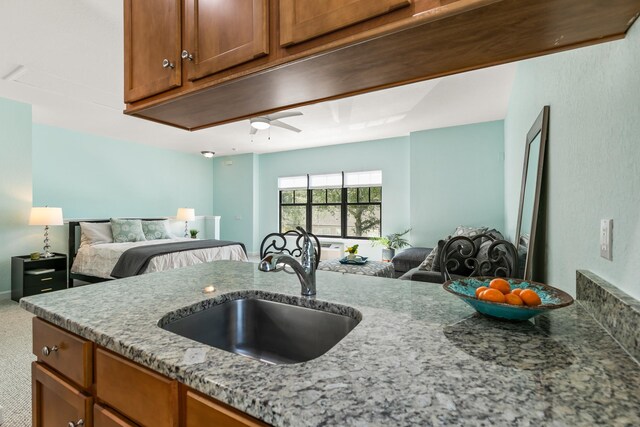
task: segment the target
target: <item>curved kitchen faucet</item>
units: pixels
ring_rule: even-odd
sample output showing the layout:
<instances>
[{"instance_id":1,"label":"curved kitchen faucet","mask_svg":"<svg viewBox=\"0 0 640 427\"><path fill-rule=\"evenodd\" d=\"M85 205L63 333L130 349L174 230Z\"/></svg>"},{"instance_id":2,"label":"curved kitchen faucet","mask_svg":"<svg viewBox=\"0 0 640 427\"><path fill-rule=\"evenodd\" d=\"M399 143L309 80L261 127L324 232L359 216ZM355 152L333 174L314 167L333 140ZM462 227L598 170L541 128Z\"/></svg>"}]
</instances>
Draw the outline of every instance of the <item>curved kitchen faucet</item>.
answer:
<instances>
[{"instance_id":1,"label":"curved kitchen faucet","mask_svg":"<svg viewBox=\"0 0 640 427\"><path fill-rule=\"evenodd\" d=\"M282 271L287 264L292 268L300 280L301 288L301 294L304 296L312 296L316 294L316 274L315 251L308 233L301 227L295 227L303 235L304 239L302 249L301 263L291 256L284 254L269 254L262 259L259 264L258 269L264 272L275 272Z\"/></svg>"}]
</instances>

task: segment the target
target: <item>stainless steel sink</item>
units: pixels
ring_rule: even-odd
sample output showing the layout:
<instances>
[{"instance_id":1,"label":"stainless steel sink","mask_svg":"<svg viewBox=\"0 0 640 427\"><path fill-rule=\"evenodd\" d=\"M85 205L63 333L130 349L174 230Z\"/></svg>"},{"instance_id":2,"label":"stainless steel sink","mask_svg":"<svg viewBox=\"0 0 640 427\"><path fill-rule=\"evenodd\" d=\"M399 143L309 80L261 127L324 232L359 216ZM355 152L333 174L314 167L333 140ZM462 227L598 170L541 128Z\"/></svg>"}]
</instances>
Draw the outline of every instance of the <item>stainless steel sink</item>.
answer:
<instances>
[{"instance_id":1,"label":"stainless steel sink","mask_svg":"<svg viewBox=\"0 0 640 427\"><path fill-rule=\"evenodd\" d=\"M332 348L357 326L361 318L361 314L353 308L353 317L328 312L320 310L255 298L241 298L223 302L166 324L160 323L162 328L182 336L220 349L274 364L289 364L309 361L322 355Z\"/></svg>"}]
</instances>

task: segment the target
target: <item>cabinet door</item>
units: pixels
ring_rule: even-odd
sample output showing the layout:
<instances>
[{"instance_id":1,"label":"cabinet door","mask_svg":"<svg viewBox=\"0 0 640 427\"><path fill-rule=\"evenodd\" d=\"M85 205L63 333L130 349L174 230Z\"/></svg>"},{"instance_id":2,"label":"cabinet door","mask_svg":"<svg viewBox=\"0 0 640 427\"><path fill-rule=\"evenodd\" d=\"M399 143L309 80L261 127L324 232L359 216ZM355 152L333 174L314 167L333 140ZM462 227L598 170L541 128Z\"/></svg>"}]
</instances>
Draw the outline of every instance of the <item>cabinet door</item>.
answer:
<instances>
[{"instance_id":1,"label":"cabinet door","mask_svg":"<svg viewBox=\"0 0 640 427\"><path fill-rule=\"evenodd\" d=\"M133 102L165 91L181 85L181 63L180 59L181 45L181 11L180 0L124 0L125 70L125 102Z\"/></svg>"},{"instance_id":2,"label":"cabinet door","mask_svg":"<svg viewBox=\"0 0 640 427\"><path fill-rule=\"evenodd\" d=\"M280 0L280 44L284 46L304 41L389 12L393 10L410 4L410 0L326 0L322 1L314 0Z\"/></svg>"},{"instance_id":3,"label":"cabinet door","mask_svg":"<svg viewBox=\"0 0 640 427\"><path fill-rule=\"evenodd\" d=\"M185 427L215 426L234 427L266 427L266 424L228 406L221 403L216 402L212 399L201 396L187 389L185 400Z\"/></svg>"},{"instance_id":4,"label":"cabinet door","mask_svg":"<svg viewBox=\"0 0 640 427\"><path fill-rule=\"evenodd\" d=\"M137 427L137 425L127 420L116 413L108 409L97 404L94 404L94 427Z\"/></svg>"},{"instance_id":5,"label":"cabinet door","mask_svg":"<svg viewBox=\"0 0 640 427\"><path fill-rule=\"evenodd\" d=\"M92 398L85 395L52 371L37 362L32 362L32 405L33 427L55 427L75 425L83 425L78 422L82 420L84 427L92 427Z\"/></svg>"},{"instance_id":6,"label":"cabinet door","mask_svg":"<svg viewBox=\"0 0 640 427\"><path fill-rule=\"evenodd\" d=\"M186 0L185 7L187 31L187 42L184 49L193 57L185 60L185 67L189 81L194 80L246 62L258 57L268 54L268 5L267 0L237 0L229 1L207 0Z\"/></svg>"}]
</instances>

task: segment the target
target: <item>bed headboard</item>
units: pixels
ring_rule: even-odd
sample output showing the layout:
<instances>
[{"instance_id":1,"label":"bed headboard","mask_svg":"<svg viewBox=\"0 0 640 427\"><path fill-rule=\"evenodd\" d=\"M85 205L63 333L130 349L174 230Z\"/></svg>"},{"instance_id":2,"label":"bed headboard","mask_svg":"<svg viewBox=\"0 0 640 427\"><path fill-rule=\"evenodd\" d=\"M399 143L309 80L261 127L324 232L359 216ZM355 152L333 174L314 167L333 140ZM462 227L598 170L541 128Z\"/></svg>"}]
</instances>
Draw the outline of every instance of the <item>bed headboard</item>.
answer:
<instances>
[{"instance_id":1,"label":"bed headboard","mask_svg":"<svg viewBox=\"0 0 640 427\"><path fill-rule=\"evenodd\" d=\"M73 283L73 278L77 278L80 280L85 280L90 281L86 277L82 277L71 274L71 269L80 245L80 237L81 233L80 226L80 222L101 223L110 222L110 219L83 219L81 220L69 220L69 228L68 245L69 251L68 272L70 283ZM170 218L165 217L161 218L122 218L125 219L139 219L144 221L147 220L165 220Z\"/></svg>"}]
</instances>

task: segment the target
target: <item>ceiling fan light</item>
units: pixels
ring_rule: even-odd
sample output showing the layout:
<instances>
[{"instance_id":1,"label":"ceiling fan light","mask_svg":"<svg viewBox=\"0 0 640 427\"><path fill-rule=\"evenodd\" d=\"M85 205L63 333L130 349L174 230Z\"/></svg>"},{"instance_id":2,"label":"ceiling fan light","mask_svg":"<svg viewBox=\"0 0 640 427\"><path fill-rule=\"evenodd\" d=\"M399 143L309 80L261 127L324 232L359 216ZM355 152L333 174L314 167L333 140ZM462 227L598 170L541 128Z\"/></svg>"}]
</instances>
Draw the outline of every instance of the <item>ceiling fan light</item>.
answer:
<instances>
[{"instance_id":1,"label":"ceiling fan light","mask_svg":"<svg viewBox=\"0 0 640 427\"><path fill-rule=\"evenodd\" d=\"M270 126L269 120L264 118L254 118L250 120L250 126L254 128L259 130L263 130L269 128Z\"/></svg>"},{"instance_id":2,"label":"ceiling fan light","mask_svg":"<svg viewBox=\"0 0 640 427\"><path fill-rule=\"evenodd\" d=\"M201 154L206 158L210 158L214 157L215 153L216 152L208 151L201 151Z\"/></svg>"}]
</instances>

